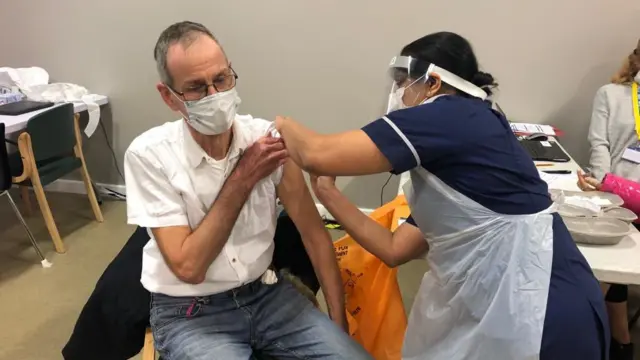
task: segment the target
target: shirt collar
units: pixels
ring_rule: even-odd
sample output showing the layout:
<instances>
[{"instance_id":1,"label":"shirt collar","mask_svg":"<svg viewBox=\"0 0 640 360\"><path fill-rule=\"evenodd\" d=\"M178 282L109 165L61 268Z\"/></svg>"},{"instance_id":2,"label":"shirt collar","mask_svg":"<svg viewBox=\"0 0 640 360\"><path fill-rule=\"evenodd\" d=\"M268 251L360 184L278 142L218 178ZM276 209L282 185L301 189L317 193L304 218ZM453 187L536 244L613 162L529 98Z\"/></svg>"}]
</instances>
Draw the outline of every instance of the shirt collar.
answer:
<instances>
[{"instance_id":1,"label":"shirt collar","mask_svg":"<svg viewBox=\"0 0 640 360\"><path fill-rule=\"evenodd\" d=\"M421 105L424 104L432 103L433 102L439 98L449 95L447 94L440 94L438 95L437 95L428 99L427 99L421 103Z\"/></svg>"},{"instance_id":2,"label":"shirt collar","mask_svg":"<svg viewBox=\"0 0 640 360\"><path fill-rule=\"evenodd\" d=\"M185 121L183 121L182 130L182 136L186 157L189 165L195 168L205 159L209 156L195 140L191 134ZM249 143L247 133L239 121L234 120L232 124L232 140L227 154L227 158L231 159L241 155L250 144Z\"/></svg>"}]
</instances>

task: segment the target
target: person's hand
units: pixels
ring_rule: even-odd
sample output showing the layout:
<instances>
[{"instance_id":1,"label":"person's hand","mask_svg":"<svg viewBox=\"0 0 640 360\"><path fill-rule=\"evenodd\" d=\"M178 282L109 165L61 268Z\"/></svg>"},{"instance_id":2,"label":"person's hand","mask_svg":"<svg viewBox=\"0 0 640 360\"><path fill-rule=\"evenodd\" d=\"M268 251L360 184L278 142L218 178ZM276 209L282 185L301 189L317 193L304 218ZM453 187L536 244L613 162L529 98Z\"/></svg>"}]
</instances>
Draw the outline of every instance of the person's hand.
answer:
<instances>
[{"instance_id":1,"label":"person's hand","mask_svg":"<svg viewBox=\"0 0 640 360\"><path fill-rule=\"evenodd\" d=\"M579 169L578 174L578 187L583 191L599 191L601 187L601 182L594 178L585 174L581 171Z\"/></svg>"},{"instance_id":2,"label":"person's hand","mask_svg":"<svg viewBox=\"0 0 640 360\"><path fill-rule=\"evenodd\" d=\"M276 118L274 122L275 123L275 127L278 132L281 132L282 128L284 125L286 121L290 120L290 118L285 116L276 116Z\"/></svg>"},{"instance_id":3,"label":"person's hand","mask_svg":"<svg viewBox=\"0 0 640 360\"><path fill-rule=\"evenodd\" d=\"M288 158L288 154L282 139L272 137L270 134L259 139L245 150L234 172L240 177L249 181L252 187L258 182L272 173L286 162Z\"/></svg>"},{"instance_id":4,"label":"person's hand","mask_svg":"<svg viewBox=\"0 0 640 360\"><path fill-rule=\"evenodd\" d=\"M310 173L310 182L315 195L319 198L328 191L335 189L335 177L323 176L318 176Z\"/></svg>"},{"instance_id":5,"label":"person's hand","mask_svg":"<svg viewBox=\"0 0 640 360\"><path fill-rule=\"evenodd\" d=\"M282 132L282 131L285 126L285 124L296 123L296 120L291 117L287 116L279 115L280 116L276 116L276 118L274 122L276 130L280 132Z\"/></svg>"}]
</instances>

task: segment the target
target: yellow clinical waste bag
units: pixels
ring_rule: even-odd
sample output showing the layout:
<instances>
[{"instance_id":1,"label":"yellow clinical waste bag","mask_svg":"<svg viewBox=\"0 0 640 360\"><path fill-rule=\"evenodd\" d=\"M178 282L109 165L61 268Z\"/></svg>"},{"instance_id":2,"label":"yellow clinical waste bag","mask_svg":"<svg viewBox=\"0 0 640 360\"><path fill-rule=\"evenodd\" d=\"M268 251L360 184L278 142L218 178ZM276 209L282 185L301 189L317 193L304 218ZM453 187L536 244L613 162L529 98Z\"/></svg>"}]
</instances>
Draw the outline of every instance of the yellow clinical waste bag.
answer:
<instances>
[{"instance_id":1,"label":"yellow clinical waste bag","mask_svg":"<svg viewBox=\"0 0 640 360\"><path fill-rule=\"evenodd\" d=\"M397 279L397 269L392 269L388 267L379 259L365 250L348 235L333 243L341 272L346 298L347 317L352 338L362 345L376 360L401 360L402 346L407 324L407 320ZM400 196L393 201L374 211L369 217L391 230L395 230L398 224L398 215L396 209L403 209L399 213L409 212L404 196Z\"/></svg>"}]
</instances>

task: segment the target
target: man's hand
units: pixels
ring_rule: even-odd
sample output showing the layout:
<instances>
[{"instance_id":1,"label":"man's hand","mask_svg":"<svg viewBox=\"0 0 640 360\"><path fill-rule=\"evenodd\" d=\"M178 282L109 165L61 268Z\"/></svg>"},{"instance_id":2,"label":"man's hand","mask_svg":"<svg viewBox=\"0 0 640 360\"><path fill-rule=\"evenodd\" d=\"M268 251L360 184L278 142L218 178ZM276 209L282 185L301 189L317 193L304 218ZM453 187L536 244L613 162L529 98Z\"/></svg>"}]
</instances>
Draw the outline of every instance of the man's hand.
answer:
<instances>
[{"instance_id":1,"label":"man's hand","mask_svg":"<svg viewBox=\"0 0 640 360\"><path fill-rule=\"evenodd\" d=\"M279 167L285 164L288 158L288 154L283 141L281 139L272 137L270 134L259 139L246 150L239 161L234 173L241 178L248 179L252 186L275 171Z\"/></svg>"}]
</instances>

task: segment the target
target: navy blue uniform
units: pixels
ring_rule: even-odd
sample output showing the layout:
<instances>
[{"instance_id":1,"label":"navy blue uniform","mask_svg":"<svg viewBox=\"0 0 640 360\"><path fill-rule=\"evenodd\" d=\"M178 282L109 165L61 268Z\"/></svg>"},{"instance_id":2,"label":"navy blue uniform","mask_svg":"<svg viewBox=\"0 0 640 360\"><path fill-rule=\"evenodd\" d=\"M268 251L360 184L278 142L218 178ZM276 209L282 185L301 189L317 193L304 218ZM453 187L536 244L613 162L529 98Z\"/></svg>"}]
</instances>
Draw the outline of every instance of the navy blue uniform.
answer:
<instances>
[{"instance_id":1,"label":"navy blue uniform","mask_svg":"<svg viewBox=\"0 0 640 360\"><path fill-rule=\"evenodd\" d=\"M393 172L398 174L421 166L455 190L488 209L497 213L511 215L534 214L546 209L552 204L546 183L542 181L532 160L514 136L506 119L492 110L486 103L480 100L451 95L438 97L433 102L391 113L367 125L363 129L393 166ZM541 351L541 359L605 359L608 351L608 324L603 296L591 269L575 244L559 215L554 212L553 231L554 237L552 269ZM411 218L407 221L415 226L415 221Z\"/></svg>"}]
</instances>

